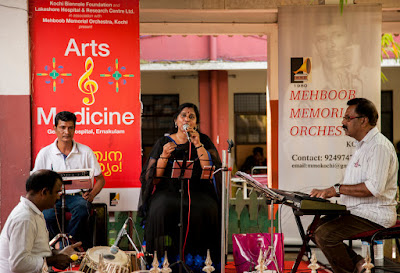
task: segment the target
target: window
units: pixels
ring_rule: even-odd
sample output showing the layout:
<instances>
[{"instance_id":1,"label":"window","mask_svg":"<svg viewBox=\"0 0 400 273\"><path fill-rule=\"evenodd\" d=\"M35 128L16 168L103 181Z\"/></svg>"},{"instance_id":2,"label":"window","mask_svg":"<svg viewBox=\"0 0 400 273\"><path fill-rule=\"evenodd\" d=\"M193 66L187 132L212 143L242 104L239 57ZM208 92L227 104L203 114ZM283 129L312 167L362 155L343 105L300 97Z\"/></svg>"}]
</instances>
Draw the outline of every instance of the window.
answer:
<instances>
[{"instance_id":1,"label":"window","mask_svg":"<svg viewBox=\"0 0 400 273\"><path fill-rule=\"evenodd\" d=\"M142 119L142 147L152 147L158 139L170 130L173 123L172 118L179 105L179 94L174 95L142 95L143 110Z\"/></svg>"},{"instance_id":2,"label":"window","mask_svg":"<svg viewBox=\"0 0 400 273\"><path fill-rule=\"evenodd\" d=\"M236 144L266 144L266 93L238 93L234 95L234 103L235 125L235 140Z\"/></svg>"}]
</instances>

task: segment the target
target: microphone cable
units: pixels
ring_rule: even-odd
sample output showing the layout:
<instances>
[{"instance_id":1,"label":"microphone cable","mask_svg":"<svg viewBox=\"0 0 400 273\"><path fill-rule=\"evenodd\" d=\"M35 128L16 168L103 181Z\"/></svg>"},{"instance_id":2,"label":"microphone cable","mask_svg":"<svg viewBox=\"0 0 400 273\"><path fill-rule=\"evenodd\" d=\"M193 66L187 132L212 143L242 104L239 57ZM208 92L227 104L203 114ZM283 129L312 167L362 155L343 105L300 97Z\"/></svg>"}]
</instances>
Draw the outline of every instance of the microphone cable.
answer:
<instances>
[{"instance_id":1,"label":"microphone cable","mask_svg":"<svg viewBox=\"0 0 400 273\"><path fill-rule=\"evenodd\" d=\"M182 251L182 255L181 260L184 261L185 261L184 254L185 249L188 235L189 231L190 222L191 204L190 187L190 179L188 179L188 214L187 218L188 218L187 222L187 226L185 238ZM191 158L191 151L192 143L190 142L188 142L189 146L189 161ZM193 169L194 167L194 162L193 164Z\"/></svg>"}]
</instances>

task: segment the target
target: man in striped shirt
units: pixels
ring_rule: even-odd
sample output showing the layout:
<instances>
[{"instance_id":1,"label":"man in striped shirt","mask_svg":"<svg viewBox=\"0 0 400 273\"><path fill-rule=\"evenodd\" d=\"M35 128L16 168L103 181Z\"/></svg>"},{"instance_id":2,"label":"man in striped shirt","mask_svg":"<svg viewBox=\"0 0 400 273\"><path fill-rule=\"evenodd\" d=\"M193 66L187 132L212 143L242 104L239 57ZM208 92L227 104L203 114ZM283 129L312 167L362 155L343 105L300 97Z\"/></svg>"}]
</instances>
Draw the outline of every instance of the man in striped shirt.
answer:
<instances>
[{"instance_id":1,"label":"man in striped shirt","mask_svg":"<svg viewBox=\"0 0 400 273\"><path fill-rule=\"evenodd\" d=\"M361 272L364 259L347 246L343 241L359 233L384 227L387 228L395 225L397 216L396 211L397 174L399 166L395 149L392 143L377 130L376 125L378 118L378 113L373 103L365 98L356 98L347 102L348 107L342 122L345 133L357 141L355 152L347 166L343 182L322 190L315 189L311 190L311 196L326 198L336 197L340 196L340 203L346 205L350 215L332 216L322 217L315 231L313 240L323 252L331 265L335 273L342 272Z\"/></svg>"}]
</instances>

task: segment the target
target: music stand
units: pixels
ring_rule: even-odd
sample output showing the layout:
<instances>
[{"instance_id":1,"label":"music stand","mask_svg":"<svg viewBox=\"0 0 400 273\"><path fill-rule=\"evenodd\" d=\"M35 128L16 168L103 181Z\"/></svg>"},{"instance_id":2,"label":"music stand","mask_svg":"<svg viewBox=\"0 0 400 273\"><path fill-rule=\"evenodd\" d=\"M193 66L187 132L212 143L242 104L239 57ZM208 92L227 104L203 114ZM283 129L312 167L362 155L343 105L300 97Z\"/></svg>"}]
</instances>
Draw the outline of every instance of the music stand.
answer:
<instances>
[{"instance_id":1,"label":"music stand","mask_svg":"<svg viewBox=\"0 0 400 273\"><path fill-rule=\"evenodd\" d=\"M172 264L171 266L176 265L174 264L179 264L179 273L182 273L182 269L185 269L186 272L193 272L185 263L183 260L183 209L184 187L184 183L183 185L185 179L190 179L192 175L194 161L186 160L176 160L173 162L173 166L171 174L171 178L178 178L181 184L180 193L181 200L180 201L180 219L179 226L180 230L179 247L179 260Z\"/></svg>"},{"instance_id":2,"label":"music stand","mask_svg":"<svg viewBox=\"0 0 400 273\"><path fill-rule=\"evenodd\" d=\"M64 178L63 177L62 186L61 205L61 233L58 233L49 243L50 247L56 244L57 242L61 241L62 246L65 247L66 244L69 239L68 235L65 232L65 208L66 210L65 201L66 189L65 185L67 184L71 184L73 182L69 180L64 180ZM57 211L55 211L55 214L57 214Z\"/></svg>"},{"instance_id":3,"label":"music stand","mask_svg":"<svg viewBox=\"0 0 400 273\"><path fill-rule=\"evenodd\" d=\"M200 179L206 180L210 180L213 179L213 175L215 170L215 166L204 166Z\"/></svg>"},{"instance_id":4,"label":"music stand","mask_svg":"<svg viewBox=\"0 0 400 273\"><path fill-rule=\"evenodd\" d=\"M71 237L65 233L65 213L66 207L65 202L66 190L80 189L91 189L93 184L94 173L94 169L70 169L72 170L56 171L62 178L62 184L61 207L61 233L57 234L49 243L50 247L51 246L55 245L60 239L62 244L64 248Z\"/></svg>"},{"instance_id":5,"label":"music stand","mask_svg":"<svg viewBox=\"0 0 400 273\"><path fill-rule=\"evenodd\" d=\"M192 175L194 161L184 160L175 160L173 163L171 178L186 179L190 179Z\"/></svg>"}]
</instances>

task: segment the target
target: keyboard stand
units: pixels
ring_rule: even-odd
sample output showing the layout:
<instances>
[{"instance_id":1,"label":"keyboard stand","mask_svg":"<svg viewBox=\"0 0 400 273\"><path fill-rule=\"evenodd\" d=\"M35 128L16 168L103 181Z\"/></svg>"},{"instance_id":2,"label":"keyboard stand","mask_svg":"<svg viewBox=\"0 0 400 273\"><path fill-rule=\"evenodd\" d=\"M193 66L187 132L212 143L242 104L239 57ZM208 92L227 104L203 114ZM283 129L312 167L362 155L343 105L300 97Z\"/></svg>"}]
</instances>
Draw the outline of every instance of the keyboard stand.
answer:
<instances>
[{"instance_id":1,"label":"keyboard stand","mask_svg":"<svg viewBox=\"0 0 400 273\"><path fill-rule=\"evenodd\" d=\"M307 254L308 259L311 259L311 251L309 243L313 235L317 225L322 215L340 215L349 214L349 210L342 210L334 211L336 210L328 211L305 211L293 208L293 212L295 217L296 223L298 227L301 238L303 242L295 262L292 268L291 273L297 272L298 267L302 259L303 255ZM305 233L300 217L300 216L304 215L314 215L314 218L307 231L307 233Z\"/></svg>"}]
</instances>

